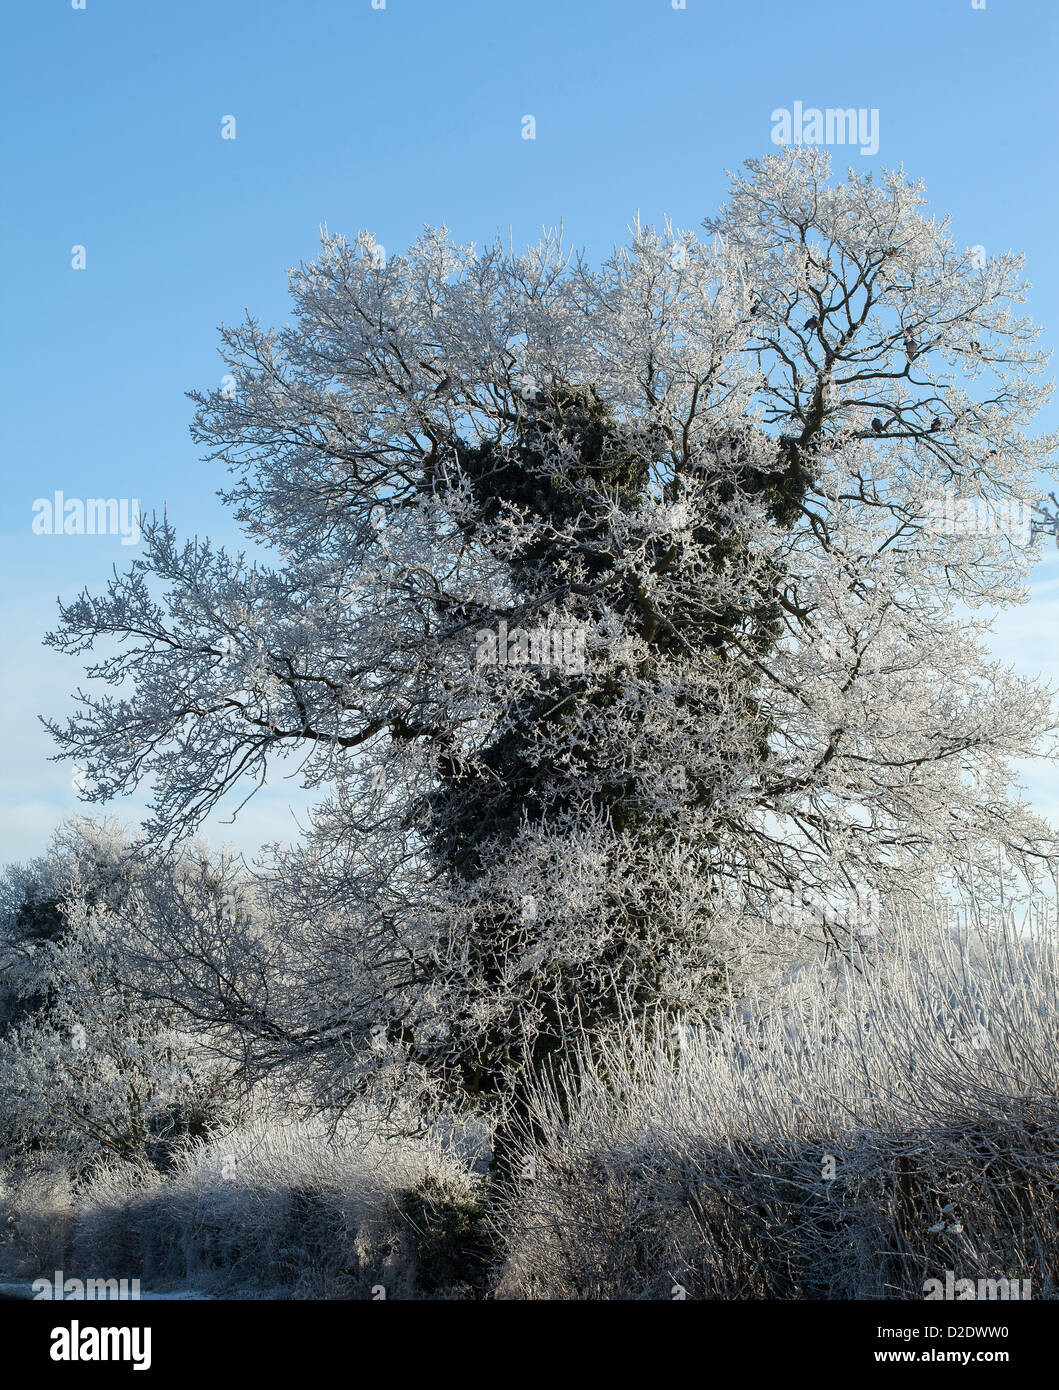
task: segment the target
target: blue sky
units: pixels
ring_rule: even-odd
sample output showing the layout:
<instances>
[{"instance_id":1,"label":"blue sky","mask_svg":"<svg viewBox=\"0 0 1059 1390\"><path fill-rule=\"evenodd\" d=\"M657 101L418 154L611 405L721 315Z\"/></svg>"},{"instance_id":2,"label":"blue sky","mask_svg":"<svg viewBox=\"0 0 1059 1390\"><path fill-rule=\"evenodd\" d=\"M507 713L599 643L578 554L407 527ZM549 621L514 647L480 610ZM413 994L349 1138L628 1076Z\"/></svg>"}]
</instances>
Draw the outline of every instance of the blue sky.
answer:
<instances>
[{"instance_id":1,"label":"blue sky","mask_svg":"<svg viewBox=\"0 0 1059 1390\"><path fill-rule=\"evenodd\" d=\"M0 861L39 853L60 817L78 808L68 765L47 762L52 747L36 716L68 711L79 666L39 646L59 597L96 589L134 553L114 536L40 536L30 532L33 499L52 495L138 497L146 511L166 505L178 530L234 541L235 531L214 495L223 478L197 458L185 390L219 384L216 326L250 309L267 323L287 317L285 269L315 254L319 223L349 234L365 226L392 252L429 224L446 223L460 239L481 241L510 226L518 243L563 219L570 241L602 255L635 215L695 227L725 198L725 169L770 151L771 111L792 105L878 108L880 151L866 158L854 148L834 151L839 169L900 165L926 182L936 213L950 214L960 243L1027 253L1032 310L1053 349L1059 329L1059 279L1055 251L1055 91L1059 6L1047 0L888 0L888 4L705 0L495 0L293 0L83 0L28 0L7 7L3 20L3 380L9 388L0 428L0 518L7 638L0 656L8 735L0 747ZM1022 670L1059 678L1052 637L1059 614L1059 555L1042 560L1029 608L1000 618L995 650ZM290 810L308 804L293 781L267 790L231 825L211 830L245 849L296 833ZM1028 770L1035 803L1059 817L1050 771ZM1041 416L1041 428L1059 428L1055 403ZM523 116L536 118L536 140L522 139ZM223 117L235 116L236 139L221 139ZM72 247L85 247L85 270L71 268ZM136 802L114 809L134 820Z\"/></svg>"}]
</instances>

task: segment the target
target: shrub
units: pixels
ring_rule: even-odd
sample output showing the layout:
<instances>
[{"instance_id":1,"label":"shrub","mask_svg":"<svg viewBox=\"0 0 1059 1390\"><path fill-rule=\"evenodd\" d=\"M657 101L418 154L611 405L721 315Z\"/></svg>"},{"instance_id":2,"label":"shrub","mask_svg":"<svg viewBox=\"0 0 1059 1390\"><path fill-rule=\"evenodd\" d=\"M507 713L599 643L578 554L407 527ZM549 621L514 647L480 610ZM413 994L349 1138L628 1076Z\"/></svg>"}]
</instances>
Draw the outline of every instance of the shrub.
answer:
<instances>
[{"instance_id":1,"label":"shrub","mask_svg":"<svg viewBox=\"0 0 1059 1390\"><path fill-rule=\"evenodd\" d=\"M936 921L918 920L892 942L832 963L819 978L793 981L762 1018L734 1009L723 1025L672 1039L647 1032L632 1035L601 1064L587 1061L550 1091L537 1091L535 1124L543 1138L528 1152L537 1174L505 1198L506 1260L501 1296L549 1298L922 1298L925 1279L944 1276L1031 1279L1035 1297L1051 1296L1059 1282L1059 960L1054 931L945 932Z\"/></svg>"},{"instance_id":2,"label":"shrub","mask_svg":"<svg viewBox=\"0 0 1059 1390\"><path fill-rule=\"evenodd\" d=\"M494 1236L489 1223L486 1204L488 1188L484 1179L471 1191L464 1182L455 1183L429 1174L414 1187L398 1195L397 1208L412 1235L417 1288L427 1296L480 1296L486 1291L496 1254Z\"/></svg>"},{"instance_id":3,"label":"shrub","mask_svg":"<svg viewBox=\"0 0 1059 1390\"><path fill-rule=\"evenodd\" d=\"M484 1277L478 1257L489 1253L475 1192L478 1180L451 1134L386 1140L366 1116L348 1117L340 1124L260 1114L237 1131L184 1145L165 1175L135 1164L113 1163L72 1184L46 1186L42 1179L10 1184L2 1205L16 1217L7 1242L9 1268L29 1278L62 1267L72 1277L140 1278L145 1288L182 1288L231 1297L373 1298L381 1286L388 1298L443 1296L450 1287L457 1298L482 1291Z\"/></svg>"}]
</instances>

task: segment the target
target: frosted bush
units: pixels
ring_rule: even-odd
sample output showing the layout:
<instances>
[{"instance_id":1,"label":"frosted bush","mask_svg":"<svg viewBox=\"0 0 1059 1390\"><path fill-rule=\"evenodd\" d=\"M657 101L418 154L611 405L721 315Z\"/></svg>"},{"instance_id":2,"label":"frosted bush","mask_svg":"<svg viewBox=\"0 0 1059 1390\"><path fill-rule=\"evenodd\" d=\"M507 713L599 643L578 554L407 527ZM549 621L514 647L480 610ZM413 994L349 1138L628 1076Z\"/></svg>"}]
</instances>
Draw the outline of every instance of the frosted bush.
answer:
<instances>
[{"instance_id":1,"label":"frosted bush","mask_svg":"<svg viewBox=\"0 0 1059 1390\"><path fill-rule=\"evenodd\" d=\"M534 1120L540 1140L524 1157L530 1174L504 1213L509 1255L503 1288L508 1295L556 1298L781 1297L851 1298L922 1297L924 1281L952 1268L959 1276L1031 1278L1035 1298L1052 1293L1059 1273L1059 1141L1059 955L1054 928L1032 914L1019 926L1009 914L954 931L936 917L917 916L895 937L795 976L760 1018L736 1008L713 1030L631 1033L606 1058L537 1091Z\"/></svg>"},{"instance_id":2,"label":"frosted bush","mask_svg":"<svg viewBox=\"0 0 1059 1390\"><path fill-rule=\"evenodd\" d=\"M339 1297L419 1297L424 1279L419 1256L425 1232L413 1228L403 1215L409 1193L433 1194L454 1210L477 1214L479 1177L472 1167L480 1139L441 1131L417 1138L385 1139L375 1121L362 1114L330 1127L321 1119L299 1120L263 1112L242 1127L212 1140L188 1143L171 1172L165 1176L126 1164L113 1164L82 1184L67 1206L67 1264L35 1266L44 1248L39 1238L20 1252L19 1270L30 1275L57 1266L79 1275L139 1278L146 1289L184 1287L226 1296ZM444 1290L445 1296L465 1296L459 1287ZM36 1197L39 1226L45 1203Z\"/></svg>"}]
</instances>

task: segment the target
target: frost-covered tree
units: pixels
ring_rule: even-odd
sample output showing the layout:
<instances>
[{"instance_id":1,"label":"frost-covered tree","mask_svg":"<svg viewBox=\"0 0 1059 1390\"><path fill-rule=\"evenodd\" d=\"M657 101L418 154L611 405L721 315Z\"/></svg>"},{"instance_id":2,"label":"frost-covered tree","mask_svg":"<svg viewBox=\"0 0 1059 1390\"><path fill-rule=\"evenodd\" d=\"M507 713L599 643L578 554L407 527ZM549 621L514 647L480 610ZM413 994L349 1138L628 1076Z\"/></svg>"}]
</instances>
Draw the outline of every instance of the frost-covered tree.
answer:
<instances>
[{"instance_id":1,"label":"frost-covered tree","mask_svg":"<svg viewBox=\"0 0 1059 1390\"><path fill-rule=\"evenodd\" d=\"M28 866L11 866L0 880L0 1147L9 1157L42 1150L79 1168L114 1157L137 1164L164 1163L175 1140L204 1130L222 1111L227 1073L207 1039L188 1029L189 1008L167 1008L156 965L129 944L146 940L145 920L159 901L169 904L175 892L217 883L216 861L204 871L201 857L189 855L163 873L143 864L136 845L115 825L79 821L60 828L47 855ZM229 888L218 902L231 913L237 895Z\"/></svg>"},{"instance_id":2,"label":"frost-covered tree","mask_svg":"<svg viewBox=\"0 0 1059 1390\"><path fill-rule=\"evenodd\" d=\"M1017 527L944 528L954 496L1000 510L1034 498L1057 441L1025 432L1046 395L1017 255L981 259L924 212L924 191L897 172L831 182L826 155L804 149L749 164L707 235L640 227L597 269L551 234L526 252L455 245L442 229L386 262L370 236L324 238L320 257L290 273L294 322L269 332L252 319L223 331L226 388L196 396L195 437L234 477L226 497L263 559L228 554L153 521L130 573L65 607L52 644L73 654L116 638L89 673L104 683L55 734L103 800L155 778L152 838L181 838L227 795L256 787L288 755L324 799L304 844L278 856L270 885L279 989L235 1022L274 1059L298 1057L331 1095L409 1067L448 1094L509 1095L572 1036L601 1035L623 1011L702 1011L756 918L795 930L802 901L830 904L811 919L835 937L854 924L833 902L927 897L982 849L1027 872L1050 848L1048 832L1010 793L1009 760L1043 751L1053 718L1047 694L991 661L981 638L990 609L1020 601L1033 548ZM208 974L215 946L177 947Z\"/></svg>"},{"instance_id":3,"label":"frost-covered tree","mask_svg":"<svg viewBox=\"0 0 1059 1390\"><path fill-rule=\"evenodd\" d=\"M55 832L47 853L26 864L9 864L0 877L0 1034L7 1033L28 1015L47 1016L54 1002L47 980L50 972L45 963L50 951L60 949L71 933L74 915L81 905L88 910L117 907L127 899L139 874L130 843L114 820L97 823L85 818L68 822Z\"/></svg>"}]
</instances>

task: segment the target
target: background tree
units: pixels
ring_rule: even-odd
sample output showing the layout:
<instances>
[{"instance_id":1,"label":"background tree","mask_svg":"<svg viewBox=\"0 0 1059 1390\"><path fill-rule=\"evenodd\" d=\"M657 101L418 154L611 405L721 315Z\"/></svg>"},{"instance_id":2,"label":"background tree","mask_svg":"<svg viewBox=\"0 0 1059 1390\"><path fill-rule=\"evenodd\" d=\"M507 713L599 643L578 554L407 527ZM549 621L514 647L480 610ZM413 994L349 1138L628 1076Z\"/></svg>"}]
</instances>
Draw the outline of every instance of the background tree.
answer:
<instances>
[{"instance_id":1,"label":"background tree","mask_svg":"<svg viewBox=\"0 0 1059 1390\"><path fill-rule=\"evenodd\" d=\"M175 866L147 868L135 844L115 824L70 823L58 831L48 854L28 867L9 866L0 883L0 1150L7 1159L34 1152L65 1160L74 1171L85 1171L107 1160L121 1159L143 1167L165 1167L179 1141L205 1133L232 1100L227 1079L232 1073L201 1031L189 1027L191 999L182 989L180 1009L165 1007L166 983L154 967L147 978L130 942L142 937L153 907L200 882L213 894L216 912L225 908L217 877L194 852ZM170 912L171 933L178 919Z\"/></svg>"}]
</instances>

